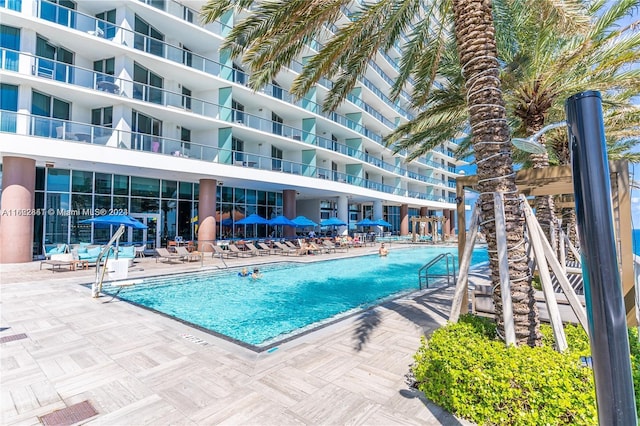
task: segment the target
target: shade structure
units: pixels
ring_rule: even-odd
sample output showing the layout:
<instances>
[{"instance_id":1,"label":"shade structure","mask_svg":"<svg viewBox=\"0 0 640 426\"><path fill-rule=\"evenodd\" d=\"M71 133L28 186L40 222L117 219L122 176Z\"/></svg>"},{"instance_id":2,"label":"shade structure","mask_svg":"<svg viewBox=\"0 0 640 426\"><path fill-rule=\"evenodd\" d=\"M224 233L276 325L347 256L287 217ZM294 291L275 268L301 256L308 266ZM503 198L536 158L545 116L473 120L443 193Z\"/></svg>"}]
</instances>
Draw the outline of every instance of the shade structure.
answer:
<instances>
[{"instance_id":1,"label":"shade structure","mask_svg":"<svg viewBox=\"0 0 640 426\"><path fill-rule=\"evenodd\" d=\"M272 226L288 226L295 227L296 223L289 219L284 216L280 215L268 221L268 224Z\"/></svg>"},{"instance_id":2,"label":"shade structure","mask_svg":"<svg viewBox=\"0 0 640 426\"><path fill-rule=\"evenodd\" d=\"M347 225L345 222L340 219L336 217L332 217L321 221L321 226L343 226Z\"/></svg>"},{"instance_id":3,"label":"shade structure","mask_svg":"<svg viewBox=\"0 0 640 426\"><path fill-rule=\"evenodd\" d=\"M262 217L257 214L252 214L240 220L236 221L236 225L244 225L265 224L269 224L268 220Z\"/></svg>"},{"instance_id":4,"label":"shade structure","mask_svg":"<svg viewBox=\"0 0 640 426\"><path fill-rule=\"evenodd\" d=\"M127 227L131 227L135 229L145 229L148 227L146 225L134 218L128 215L106 215L102 216L97 216L90 219L83 220L78 223L92 223L98 227L107 227L111 225L124 225Z\"/></svg>"},{"instance_id":5,"label":"shade structure","mask_svg":"<svg viewBox=\"0 0 640 426\"><path fill-rule=\"evenodd\" d=\"M295 218L291 220L296 223L296 227L314 227L318 224L304 216L298 216Z\"/></svg>"},{"instance_id":6,"label":"shade structure","mask_svg":"<svg viewBox=\"0 0 640 426\"><path fill-rule=\"evenodd\" d=\"M373 221L368 218L366 218L361 220L354 225L359 226L374 226L375 224Z\"/></svg>"},{"instance_id":7,"label":"shade structure","mask_svg":"<svg viewBox=\"0 0 640 426\"><path fill-rule=\"evenodd\" d=\"M378 219L374 221L373 221L371 225L376 226L388 227L392 227L392 224L391 224L383 219Z\"/></svg>"}]
</instances>

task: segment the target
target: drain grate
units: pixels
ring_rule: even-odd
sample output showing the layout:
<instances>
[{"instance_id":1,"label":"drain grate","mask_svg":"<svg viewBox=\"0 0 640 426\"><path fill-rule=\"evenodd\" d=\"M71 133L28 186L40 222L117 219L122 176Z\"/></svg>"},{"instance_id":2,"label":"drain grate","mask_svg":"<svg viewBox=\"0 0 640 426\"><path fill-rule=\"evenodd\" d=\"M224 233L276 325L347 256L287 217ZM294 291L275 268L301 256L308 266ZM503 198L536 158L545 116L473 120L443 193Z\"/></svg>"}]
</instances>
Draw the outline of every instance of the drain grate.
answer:
<instances>
[{"instance_id":1,"label":"drain grate","mask_svg":"<svg viewBox=\"0 0 640 426\"><path fill-rule=\"evenodd\" d=\"M62 409L58 410L43 416L39 417L39 419L44 426L69 426L97 415L98 413L89 401L84 401Z\"/></svg>"},{"instance_id":2,"label":"drain grate","mask_svg":"<svg viewBox=\"0 0 640 426\"><path fill-rule=\"evenodd\" d=\"M207 344L209 343L195 336L187 334L181 334L181 337L191 342L200 345L205 346L209 345Z\"/></svg>"},{"instance_id":3,"label":"drain grate","mask_svg":"<svg viewBox=\"0 0 640 426\"><path fill-rule=\"evenodd\" d=\"M27 338L27 335L23 333L21 333L19 334L1 337L0 339L0 343L4 343L12 341L19 340Z\"/></svg>"}]
</instances>

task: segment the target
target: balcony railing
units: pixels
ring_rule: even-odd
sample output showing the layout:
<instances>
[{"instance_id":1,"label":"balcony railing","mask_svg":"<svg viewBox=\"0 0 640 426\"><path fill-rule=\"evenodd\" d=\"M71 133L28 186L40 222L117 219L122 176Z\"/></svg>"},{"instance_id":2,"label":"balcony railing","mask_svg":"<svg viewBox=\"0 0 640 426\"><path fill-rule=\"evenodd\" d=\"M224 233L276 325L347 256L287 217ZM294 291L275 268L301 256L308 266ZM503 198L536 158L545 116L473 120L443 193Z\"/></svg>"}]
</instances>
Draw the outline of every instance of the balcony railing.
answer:
<instances>
[{"instance_id":1,"label":"balcony railing","mask_svg":"<svg viewBox=\"0 0 640 426\"><path fill-rule=\"evenodd\" d=\"M29 135L49 139L104 146L116 149L139 151L203 161L292 174L343 183L387 193L423 199L436 199L415 191L416 196L409 195L409 191L396 187L365 179L361 177L347 174L307 164L274 158L251 153L234 151L197 143L148 134L123 130L54 118L23 114L11 111L0 110L0 132Z\"/></svg>"}]
</instances>

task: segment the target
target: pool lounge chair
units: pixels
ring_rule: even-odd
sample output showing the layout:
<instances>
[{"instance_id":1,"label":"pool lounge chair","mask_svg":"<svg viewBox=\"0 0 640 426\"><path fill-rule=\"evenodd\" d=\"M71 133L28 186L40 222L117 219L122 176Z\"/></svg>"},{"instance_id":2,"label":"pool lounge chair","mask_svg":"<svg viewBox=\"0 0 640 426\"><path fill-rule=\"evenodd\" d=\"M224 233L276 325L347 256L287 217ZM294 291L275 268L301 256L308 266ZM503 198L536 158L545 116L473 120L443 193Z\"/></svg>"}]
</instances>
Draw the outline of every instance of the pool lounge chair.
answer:
<instances>
[{"instance_id":1,"label":"pool lounge chair","mask_svg":"<svg viewBox=\"0 0 640 426\"><path fill-rule=\"evenodd\" d=\"M156 262L157 264L158 260L163 259L167 262L171 262L177 260L184 261L184 256L176 253L172 253L167 250L169 249L163 248L156 248L155 250L157 254L156 258Z\"/></svg>"},{"instance_id":2,"label":"pool lounge chair","mask_svg":"<svg viewBox=\"0 0 640 426\"><path fill-rule=\"evenodd\" d=\"M290 248L279 242L274 242L274 245L280 249L282 254L286 255L297 254L298 250L297 248Z\"/></svg>"},{"instance_id":3,"label":"pool lounge chair","mask_svg":"<svg viewBox=\"0 0 640 426\"><path fill-rule=\"evenodd\" d=\"M253 252L249 250L243 251L238 248L235 244L229 244L229 250L237 254L237 256L242 257L250 257L255 256L258 254L255 252Z\"/></svg>"},{"instance_id":4,"label":"pool lounge chair","mask_svg":"<svg viewBox=\"0 0 640 426\"><path fill-rule=\"evenodd\" d=\"M336 252L336 248L335 244L330 241L326 240L323 240L322 245L326 253L331 253L332 250L335 254Z\"/></svg>"},{"instance_id":5,"label":"pool lounge chair","mask_svg":"<svg viewBox=\"0 0 640 426\"><path fill-rule=\"evenodd\" d=\"M211 246L213 250L212 254L212 258L216 256L221 258L225 258L238 257L238 253L234 252L230 250L223 250L220 246L214 245L212 244Z\"/></svg>"},{"instance_id":6,"label":"pool lounge chair","mask_svg":"<svg viewBox=\"0 0 640 426\"><path fill-rule=\"evenodd\" d=\"M269 247L267 244L263 243L257 243L258 247L261 248L261 249L269 252L269 254L280 254L281 250L282 251L280 248L276 247Z\"/></svg>"},{"instance_id":7,"label":"pool lounge chair","mask_svg":"<svg viewBox=\"0 0 640 426\"><path fill-rule=\"evenodd\" d=\"M189 252L186 247L176 247L175 249L177 254L183 256L183 260L188 262L193 261L202 261L203 257L203 253L196 251Z\"/></svg>"},{"instance_id":8,"label":"pool lounge chair","mask_svg":"<svg viewBox=\"0 0 640 426\"><path fill-rule=\"evenodd\" d=\"M253 244L249 243L246 243L245 245L249 251L254 253L259 256L265 255L269 255L270 254L270 250L266 250L262 248L256 248Z\"/></svg>"}]
</instances>

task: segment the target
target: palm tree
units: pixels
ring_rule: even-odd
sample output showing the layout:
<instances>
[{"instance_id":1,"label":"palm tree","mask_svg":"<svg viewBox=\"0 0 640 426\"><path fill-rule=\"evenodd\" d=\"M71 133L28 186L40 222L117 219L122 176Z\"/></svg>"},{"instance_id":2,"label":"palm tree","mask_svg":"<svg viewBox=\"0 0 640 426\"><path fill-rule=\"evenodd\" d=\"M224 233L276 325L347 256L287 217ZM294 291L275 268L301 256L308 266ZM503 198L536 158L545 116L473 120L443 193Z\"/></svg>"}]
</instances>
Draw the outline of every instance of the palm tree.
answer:
<instances>
[{"instance_id":1,"label":"palm tree","mask_svg":"<svg viewBox=\"0 0 640 426\"><path fill-rule=\"evenodd\" d=\"M400 40L404 32L409 34L409 41L403 46L400 72L394 86L393 95L397 97L412 78L414 90L412 102L419 108L427 107L437 76L446 74L440 67L450 67L456 63L464 72L465 90L454 95L467 102L467 114L458 113L458 118L470 118L481 193L481 214L490 252L496 252L493 192L505 194L506 229L514 318L517 344L537 345L540 341L539 326L529 268L524 251L523 223L514 179L509 125L499 77L500 73L491 5L489 0L441 0L428 3L418 0L382 0L364 5L346 23L342 10L353 2L345 0L286 0L255 3L249 0L210 0L202 9L204 22L210 22L232 10L239 12L252 5L250 13L231 30L223 46L235 57L241 57L251 70L250 84L255 90L272 81L281 69L303 53L313 39L327 40L324 46L308 60L301 74L294 81L291 92L301 98L323 77L332 76L333 86L324 103L325 110L334 110L345 99L378 51L392 49ZM414 158L428 149L413 135L406 139L414 141L411 147L418 147L408 158ZM494 298L499 326L502 320L501 295L496 290ZM499 283L498 259L491 259L492 282ZM419 120L434 111L425 109L412 124L420 125ZM449 134L456 129L442 127L444 133ZM439 118L442 125L446 120L446 113ZM450 49L457 46L457 59Z\"/></svg>"}]
</instances>

